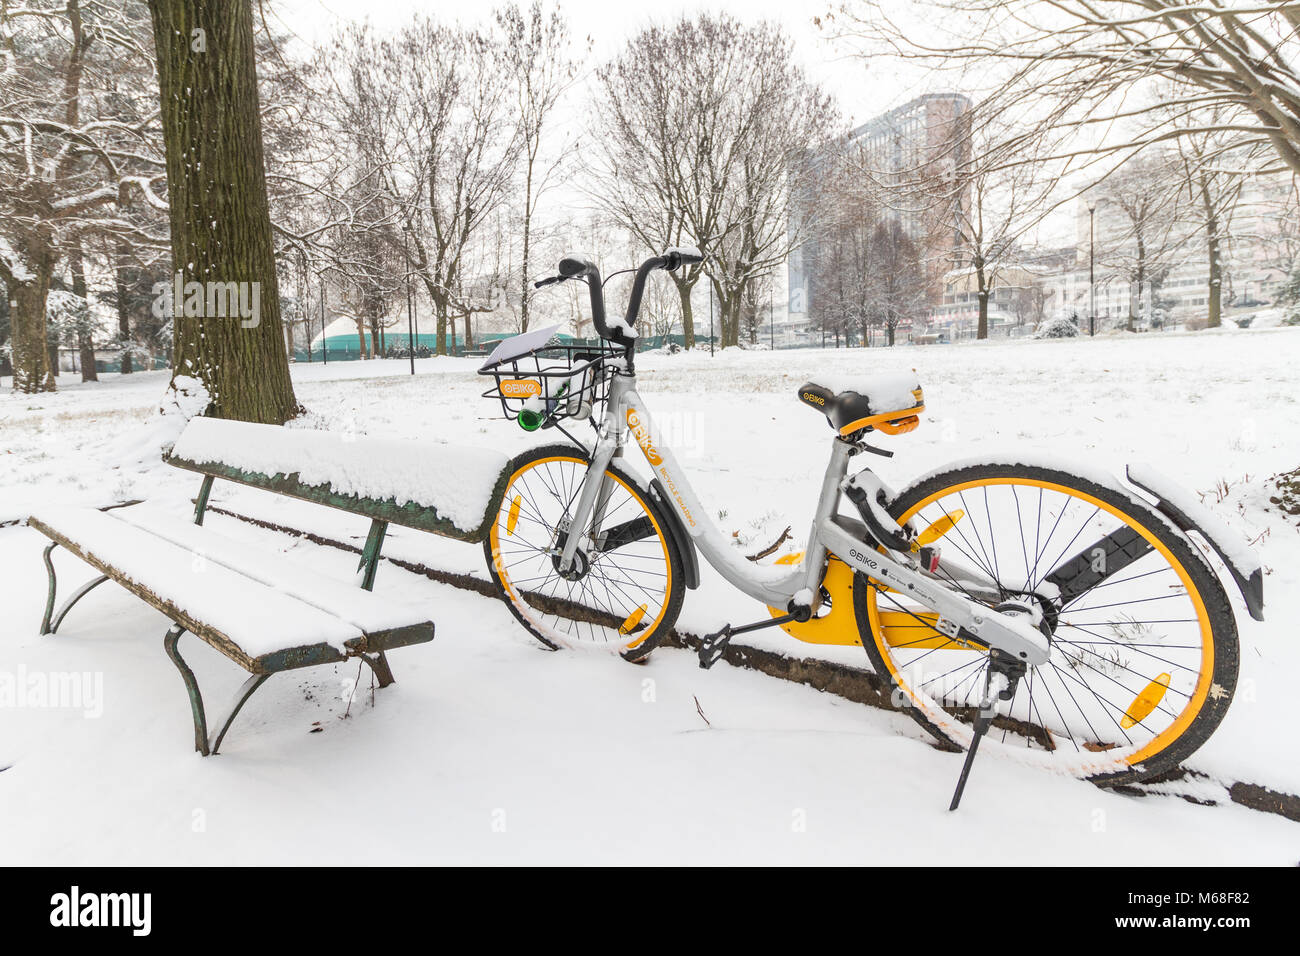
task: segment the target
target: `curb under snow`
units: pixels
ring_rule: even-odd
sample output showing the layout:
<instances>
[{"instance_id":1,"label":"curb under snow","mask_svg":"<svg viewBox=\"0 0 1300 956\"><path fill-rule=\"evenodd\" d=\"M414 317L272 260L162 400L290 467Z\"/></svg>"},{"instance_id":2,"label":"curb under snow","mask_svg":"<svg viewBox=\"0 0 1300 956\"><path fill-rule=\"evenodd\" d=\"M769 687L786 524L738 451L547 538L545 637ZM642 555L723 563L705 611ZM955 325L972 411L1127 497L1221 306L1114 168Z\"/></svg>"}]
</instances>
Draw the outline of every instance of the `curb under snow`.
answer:
<instances>
[{"instance_id":1,"label":"curb under snow","mask_svg":"<svg viewBox=\"0 0 1300 956\"><path fill-rule=\"evenodd\" d=\"M899 711L875 673L869 670L815 658L801 658L733 642L726 649L722 659L729 664L807 686L854 702L884 710ZM1201 805L1219 805L1223 799L1254 810L1278 815L1300 823L1300 796L1273 790L1256 783L1218 781L1185 766L1138 785L1115 786L1108 789L1133 796L1172 795ZM441 583L496 599L498 595L492 582L460 572L451 572L406 559L384 556L383 561ZM208 511L321 545L360 554L359 546L294 527L256 518L210 503ZM660 646L694 651L699 645L699 636L675 629ZM937 749L959 751L935 742Z\"/></svg>"}]
</instances>

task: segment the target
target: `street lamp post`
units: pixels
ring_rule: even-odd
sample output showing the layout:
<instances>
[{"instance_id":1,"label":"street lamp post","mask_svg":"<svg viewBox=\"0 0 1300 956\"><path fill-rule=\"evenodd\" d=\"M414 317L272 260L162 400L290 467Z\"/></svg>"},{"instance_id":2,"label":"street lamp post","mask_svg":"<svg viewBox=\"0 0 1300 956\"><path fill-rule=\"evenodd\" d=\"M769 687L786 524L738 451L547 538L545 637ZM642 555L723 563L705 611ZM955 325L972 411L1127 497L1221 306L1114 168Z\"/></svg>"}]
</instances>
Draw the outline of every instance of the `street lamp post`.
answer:
<instances>
[{"instance_id":1,"label":"street lamp post","mask_svg":"<svg viewBox=\"0 0 1300 956\"><path fill-rule=\"evenodd\" d=\"M711 282L709 286L710 294L710 316L709 331L710 355L714 356L714 292Z\"/></svg>"},{"instance_id":2,"label":"street lamp post","mask_svg":"<svg viewBox=\"0 0 1300 956\"><path fill-rule=\"evenodd\" d=\"M410 366L410 375L415 375L414 353L415 347L415 339L413 309L411 293L410 270L410 260L408 246L408 237L404 231L403 240L404 258L406 266L405 282L408 311L408 342Z\"/></svg>"},{"instance_id":3,"label":"street lamp post","mask_svg":"<svg viewBox=\"0 0 1300 956\"><path fill-rule=\"evenodd\" d=\"M326 335L325 312L325 283L322 275L319 280L320 284L320 306L322 330L322 344L323 364L328 364L328 353Z\"/></svg>"},{"instance_id":4,"label":"street lamp post","mask_svg":"<svg viewBox=\"0 0 1300 956\"><path fill-rule=\"evenodd\" d=\"M770 349L774 350L774 313L775 291L775 275L773 272L770 290L769 313L769 345Z\"/></svg>"},{"instance_id":5,"label":"street lamp post","mask_svg":"<svg viewBox=\"0 0 1300 956\"><path fill-rule=\"evenodd\" d=\"M1090 262L1089 271L1090 293L1089 328L1090 337L1095 335L1095 315L1096 311L1095 302L1095 220L1096 200L1089 200L1087 206L1090 218Z\"/></svg>"}]
</instances>

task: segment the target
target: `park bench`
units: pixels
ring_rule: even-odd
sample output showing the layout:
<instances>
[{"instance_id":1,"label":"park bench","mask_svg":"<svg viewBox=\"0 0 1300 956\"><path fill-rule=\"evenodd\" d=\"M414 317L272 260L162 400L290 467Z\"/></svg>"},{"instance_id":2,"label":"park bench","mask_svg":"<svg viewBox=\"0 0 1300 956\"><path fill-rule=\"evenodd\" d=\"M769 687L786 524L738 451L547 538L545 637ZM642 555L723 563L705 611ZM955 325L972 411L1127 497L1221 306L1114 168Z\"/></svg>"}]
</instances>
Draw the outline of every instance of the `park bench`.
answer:
<instances>
[{"instance_id":1,"label":"park bench","mask_svg":"<svg viewBox=\"0 0 1300 956\"><path fill-rule=\"evenodd\" d=\"M52 541L43 551L50 587L40 633L54 634L73 605L104 581L113 580L174 621L164 638L164 649L181 674L191 703L196 749L205 756L216 752L243 703L275 672L359 658L372 669L381 688L394 682L385 651L432 640L435 631L427 608L372 593L383 544L390 523L473 542L484 540L492 523L507 476L505 455L480 449L363 438L337 433L198 418L191 420L163 460L202 475L191 524L138 516L131 507L104 511L86 508L51 509L33 514L27 523ZM218 478L370 518L371 524L354 583L348 583L298 567L280 557L202 527L213 483ZM179 653L178 640L186 631L200 638L251 674L219 717L209 722L195 675ZM100 573L75 590L56 611L57 579L51 553L61 545Z\"/></svg>"}]
</instances>

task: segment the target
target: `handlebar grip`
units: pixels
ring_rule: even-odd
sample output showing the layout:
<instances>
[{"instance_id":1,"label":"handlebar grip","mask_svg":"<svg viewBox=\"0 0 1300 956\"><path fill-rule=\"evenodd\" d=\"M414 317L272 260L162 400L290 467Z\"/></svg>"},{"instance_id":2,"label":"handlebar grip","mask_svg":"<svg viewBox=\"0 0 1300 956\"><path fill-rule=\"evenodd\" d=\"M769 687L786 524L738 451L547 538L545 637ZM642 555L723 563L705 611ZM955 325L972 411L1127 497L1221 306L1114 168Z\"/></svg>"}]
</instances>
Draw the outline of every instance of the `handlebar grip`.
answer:
<instances>
[{"instance_id":1,"label":"handlebar grip","mask_svg":"<svg viewBox=\"0 0 1300 956\"><path fill-rule=\"evenodd\" d=\"M670 257L665 256L648 258L637 270L629 299L625 322L628 328L635 328L635 322L638 315L645 284L650 272L660 268L669 268Z\"/></svg>"},{"instance_id":2,"label":"handlebar grip","mask_svg":"<svg viewBox=\"0 0 1300 956\"><path fill-rule=\"evenodd\" d=\"M694 246L685 246L683 247L673 247L665 251L663 255L665 262L664 268L668 271L674 271L681 266L686 265L688 266L702 262L704 257L698 248Z\"/></svg>"},{"instance_id":3,"label":"handlebar grip","mask_svg":"<svg viewBox=\"0 0 1300 956\"><path fill-rule=\"evenodd\" d=\"M563 281L564 277L556 275L540 280L534 282L534 288L540 288L545 286Z\"/></svg>"}]
</instances>

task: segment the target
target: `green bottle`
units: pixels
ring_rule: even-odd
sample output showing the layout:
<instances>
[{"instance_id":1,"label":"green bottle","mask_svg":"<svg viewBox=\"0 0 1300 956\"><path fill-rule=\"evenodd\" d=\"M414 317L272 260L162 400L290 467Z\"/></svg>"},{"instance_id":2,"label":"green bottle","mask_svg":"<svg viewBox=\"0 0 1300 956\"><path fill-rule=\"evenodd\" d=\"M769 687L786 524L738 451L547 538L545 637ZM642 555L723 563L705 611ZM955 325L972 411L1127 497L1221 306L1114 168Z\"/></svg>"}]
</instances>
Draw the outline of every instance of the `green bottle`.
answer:
<instances>
[{"instance_id":1,"label":"green bottle","mask_svg":"<svg viewBox=\"0 0 1300 956\"><path fill-rule=\"evenodd\" d=\"M546 400L544 409L535 406L532 399L524 403L517 417L518 423L523 430L531 432L536 430L545 422L567 391L570 383L566 380L558 390L556 395Z\"/></svg>"}]
</instances>

